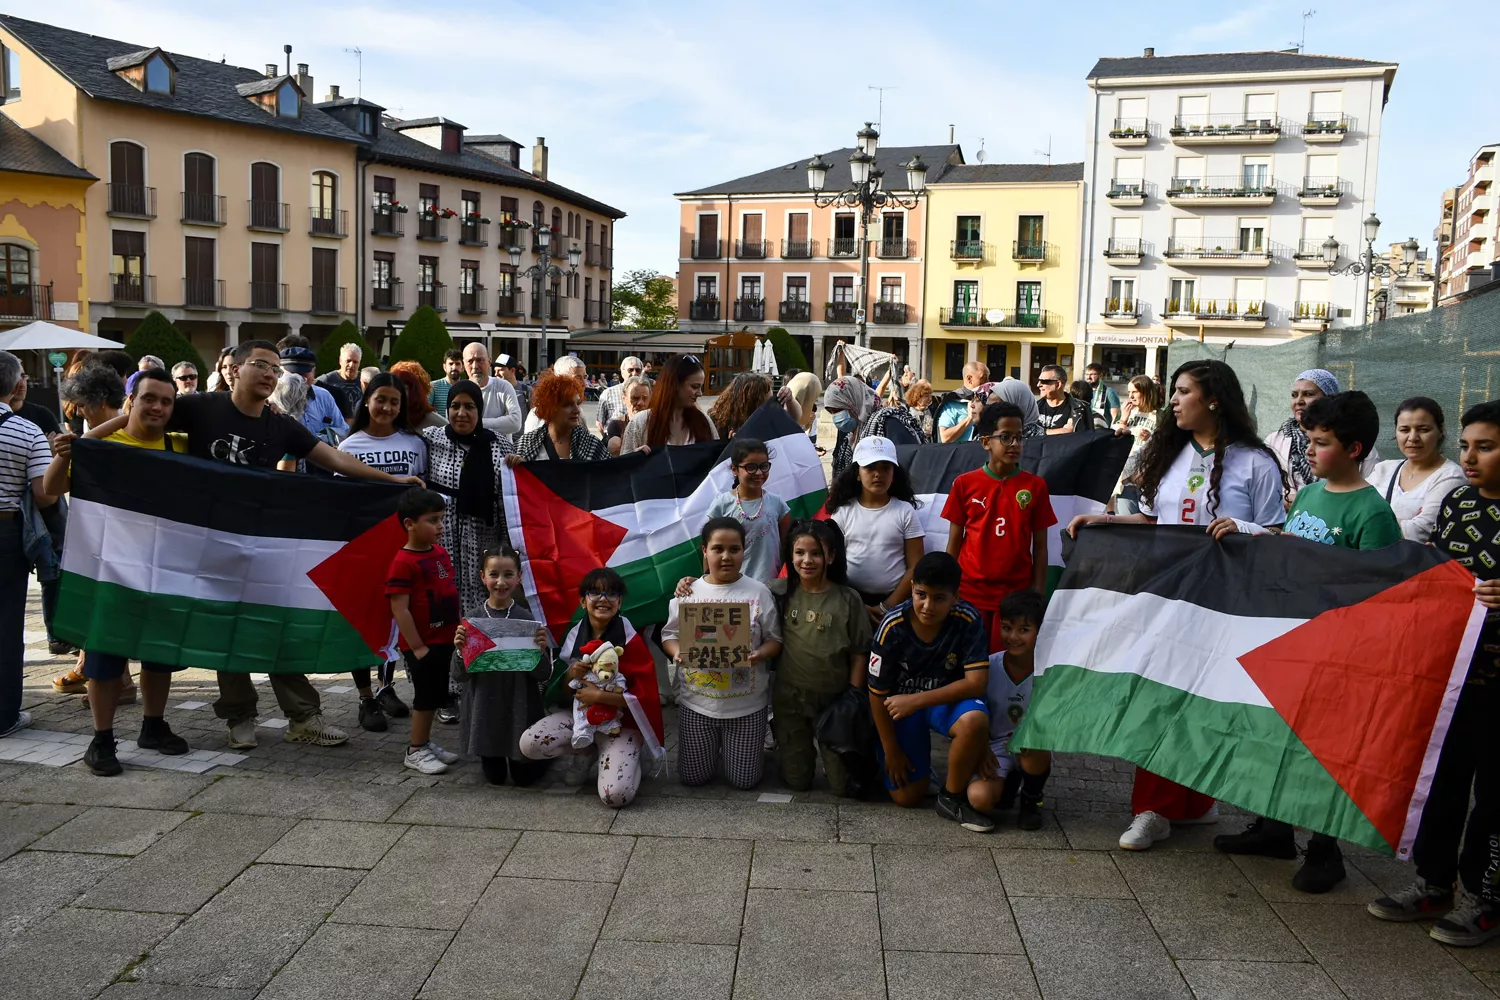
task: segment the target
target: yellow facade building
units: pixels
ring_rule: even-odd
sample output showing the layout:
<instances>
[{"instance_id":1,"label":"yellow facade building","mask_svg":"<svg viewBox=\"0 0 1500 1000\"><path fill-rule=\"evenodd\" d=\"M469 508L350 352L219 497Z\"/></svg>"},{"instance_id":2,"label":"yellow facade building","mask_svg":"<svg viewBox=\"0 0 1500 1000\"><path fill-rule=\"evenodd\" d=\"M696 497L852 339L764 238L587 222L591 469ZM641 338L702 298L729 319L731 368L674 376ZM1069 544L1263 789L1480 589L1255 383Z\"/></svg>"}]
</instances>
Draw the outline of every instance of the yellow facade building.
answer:
<instances>
[{"instance_id":1,"label":"yellow facade building","mask_svg":"<svg viewBox=\"0 0 1500 1000\"><path fill-rule=\"evenodd\" d=\"M1079 282L1079 236L1083 211L1082 163L1062 164L961 164L948 166L928 184L922 327L923 352L920 371L940 390L960 386L964 363L977 360L987 365L992 381L1011 375L1034 385L1040 367L1058 363L1072 371Z\"/></svg>"}]
</instances>

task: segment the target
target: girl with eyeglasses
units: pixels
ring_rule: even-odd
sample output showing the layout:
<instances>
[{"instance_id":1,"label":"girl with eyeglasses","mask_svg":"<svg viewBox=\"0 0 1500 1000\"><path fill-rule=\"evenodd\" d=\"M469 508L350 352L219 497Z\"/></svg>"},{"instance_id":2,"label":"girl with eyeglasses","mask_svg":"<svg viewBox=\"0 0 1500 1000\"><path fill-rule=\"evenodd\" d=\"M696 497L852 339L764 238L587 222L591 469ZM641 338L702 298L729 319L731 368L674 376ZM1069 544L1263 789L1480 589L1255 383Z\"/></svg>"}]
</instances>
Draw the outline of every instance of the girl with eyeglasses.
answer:
<instances>
[{"instance_id":1,"label":"girl with eyeglasses","mask_svg":"<svg viewBox=\"0 0 1500 1000\"><path fill-rule=\"evenodd\" d=\"M782 570L781 539L790 522L788 505L780 496L765 490L772 464L768 448L762 441L750 438L736 438L730 448L731 489L718 495L706 513L709 518L727 516L735 518L744 528L746 538L742 572L753 579L768 585Z\"/></svg>"},{"instance_id":2,"label":"girl with eyeglasses","mask_svg":"<svg viewBox=\"0 0 1500 1000\"><path fill-rule=\"evenodd\" d=\"M598 753L597 791L602 802L617 809L629 804L637 793L642 775L641 757L644 750L658 760L664 753L661 742L664 732L655 666L644 639L620 612L627 587L618 573L605 567L587 572L580 583L580 606L584 614L560 643L560 657L543 699L551 712L530 726L520 737L519 750L529 760L540 761ZM583 704L613 707L620 713L622 727L616 735L596 734L592 747L574 748L572 703L575 698ZM620 649L620 672L627 682L624 694L604 691L584 680L591 667L579 658L606 642ZM576 680L583 685L575 691L569 685Z\"/></svg>"}]
</instances>

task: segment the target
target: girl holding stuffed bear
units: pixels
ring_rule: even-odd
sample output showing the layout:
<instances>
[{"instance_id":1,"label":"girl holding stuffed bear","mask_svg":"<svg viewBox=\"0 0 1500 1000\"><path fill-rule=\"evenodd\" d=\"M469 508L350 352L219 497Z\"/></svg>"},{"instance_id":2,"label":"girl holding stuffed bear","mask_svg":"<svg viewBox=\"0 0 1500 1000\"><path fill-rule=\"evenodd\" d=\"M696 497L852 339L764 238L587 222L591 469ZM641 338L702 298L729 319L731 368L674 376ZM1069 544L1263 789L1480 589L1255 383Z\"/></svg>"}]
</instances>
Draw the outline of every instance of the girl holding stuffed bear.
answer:
<instances>
[{"instance_id":1,"label":"girl holding stuffed bear","mask_svg":"<svg viewBox=\"0 0 1500 1000\"><path fill-rule=\"evenodd\" d=\"M617 809L631 803L640 785L642 752L658 760L664 753L661 743L663 729L654 663L643 639L620 612L627 587L615 571L602 567L588 572L580 583L580 606L584 613L560 644L560 657L543 700L551 711L520 735L519 751L534 762L598 751L598 793L603 803ZM592 744L575 745L575 702L591 723ZM624 680L624 691L606 690L588 676L599 677L606 663Z\"/></svg>"}]
</instances>

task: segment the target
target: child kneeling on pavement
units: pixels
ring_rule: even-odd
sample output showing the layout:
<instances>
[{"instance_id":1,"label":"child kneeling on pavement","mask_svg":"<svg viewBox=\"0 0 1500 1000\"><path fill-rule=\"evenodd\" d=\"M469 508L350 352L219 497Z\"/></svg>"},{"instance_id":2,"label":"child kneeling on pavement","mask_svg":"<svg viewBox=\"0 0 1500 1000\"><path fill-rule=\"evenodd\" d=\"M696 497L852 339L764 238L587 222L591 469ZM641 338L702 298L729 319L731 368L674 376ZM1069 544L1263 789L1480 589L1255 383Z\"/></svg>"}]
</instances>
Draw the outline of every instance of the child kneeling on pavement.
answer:
<instances>
[{"instance_id":1,"label":"child kneeling on pavement","mask_svg":"<svg viewBox=\"0 0 1500 1000\"><path fill-rule=\"evenodd\" d=\"M1001 600L998 615L1002 650L991 656L987 688L990 744L967 791L970 805L984 813L1006 808L1019 798L1017 825L1022 830L1035 831L1042 827L1043 788L1050 773L1051 753L1044 750L1012 750L1009 743L1030 705L1035 661L1035 647L1044 612L1044 603L1037 591L1026 590L1009 593Z\"/></svg>"}]
</instances>

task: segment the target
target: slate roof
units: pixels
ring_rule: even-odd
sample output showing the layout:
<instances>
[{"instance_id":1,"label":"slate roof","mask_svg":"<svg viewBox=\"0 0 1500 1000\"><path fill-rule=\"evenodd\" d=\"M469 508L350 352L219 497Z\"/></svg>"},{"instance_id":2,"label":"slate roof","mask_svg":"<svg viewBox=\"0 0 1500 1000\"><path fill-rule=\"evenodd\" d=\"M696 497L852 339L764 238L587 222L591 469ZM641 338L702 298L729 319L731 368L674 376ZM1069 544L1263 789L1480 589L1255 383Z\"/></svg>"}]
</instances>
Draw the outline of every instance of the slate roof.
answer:
<instances>
[{"instance_id":1,"label":"slate roof","mask_svg":"<svg viewBox=\"0 0 1500 1000\"><path fill-rule=\"evenodd\" d=\"M1170 56L1115 58L1100 58L1086 79L1144 76L1272 73L1305 70L1352 69L1383 67L1396 68L1394 63L1345 57L1316 55L1279 51L1253 51L1245 52Z\"/></svg>"},{"instance_id":2,"label":"slate roof","mask_svg":"<svg viewBox=\"0 0 1500 1000\"><path fill-rule=\"evenodd\" d=\"M465 134L464 143L485 144L509 144L524 145L502 134L495 133L491 134Z\"/></svg>"},{"instance_id":3,"label":"slate roof","mask_svg":"<svg viewBox=\"0 0 1500 1000\"><path fill-rule=\"evenodd\" d=\"M60 153L0 112L0 171L46 175L95 181L96 177L73 163Z\"/></svg>"},{"instance_id":4,"label":"slate roof","mask_svg":"<svg viewBox=\"0 0 1500 1000\"><path fill-rule=\"evenodd\" d=\"M770 169L718 184L678 193L678 197L687 196L798 193L812 193L807 184L806 166L811 157L807 157ZM953 160L963 163L961 148L955 144L925 146L881 146L877 150L875 167L885 172L887 189L898 190L905 188L905 164L918 155L929 167L928 181L933 180ZM826 185L833 190L841 190L850 184L848 161L856 147L848 147L818 154L831 165Z\"/></svg>"},{"instance_id":5,"label":"slate roof","mask_svg":"<svg viewBox=\"0 0 1500 1000\"><path fill-rule=\"evenodd\" d=\"M449 119L440 116L417 119L406 119L392 125L398 131L415 128L439 125L448 125L463 129L467 128Z\"/></svg>"},{"instance_id":6,"label":"slate roof","mask_svg":"<svg viewBox=\"0 0 1500 1000\"><path fill-rule=\"evenodd\" d=\"M1055 164L962 164L949 166L939 175L929 172L929 183L1021 183L1074 182L1081 181L1083 176L1083 162Z\"/></svg>"},{"instance_id":7,"label":"slate roof","mask_svg":"<svg viewBox=\"0 0 1500 1000\"><path fill-rule=\"evenodd\" d=\"M119 57L133 57L150 48L139 44L110 39L1 14L0 24L91 98L346 142L360 142L358 134L322 112L304 103L301 117L287 118L269 113L237 91L241 85L267 79L261 71L175 54L168 55L177 69L174 95L142 92L110 69L110 61Z\"/></svg>"}]
</instances>

